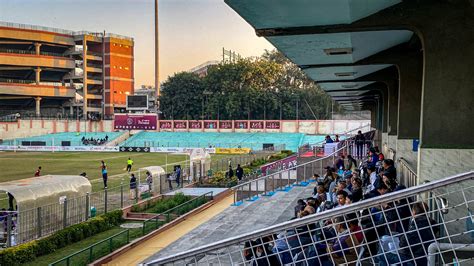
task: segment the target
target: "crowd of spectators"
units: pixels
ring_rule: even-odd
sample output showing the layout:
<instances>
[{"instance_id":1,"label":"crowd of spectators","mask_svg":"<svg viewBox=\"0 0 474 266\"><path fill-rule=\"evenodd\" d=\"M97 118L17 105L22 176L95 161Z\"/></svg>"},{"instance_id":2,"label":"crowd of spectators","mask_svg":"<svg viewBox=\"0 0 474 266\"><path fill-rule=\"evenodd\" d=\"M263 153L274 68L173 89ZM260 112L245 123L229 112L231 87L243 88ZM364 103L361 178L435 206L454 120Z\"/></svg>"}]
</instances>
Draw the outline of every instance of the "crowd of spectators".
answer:
<instances>
[{"instance_id":1,"label":"crowd of spectators","mask_svg":"<svg viewBox=\"0 0 474 266\"><path fill-rule=\"evenodd\" d=\"M82 144L88 146L86 145L98 146L102 145L108 142L109 138L107 134L104 138L98 138L96 139L92 137L90 138L86 138L84 135L81 139Z\"/></svg>"},{"instance_id":2,"label":"crowd of spectators","mask_svg":"<svg viewBox=\"0 0 474 266\"><path fill-rule=\"evenodd\" d=\"M416 201L412 198L403 199L366 208L331 219L308 224L276 235L271 235L245 244L244 253L245 257L253 265L353 265L361 258L370 257L369 263L381 265L401 264L406 265L426 265L426 251L435 238L439 230L434 221L427 215L428 205L421 201ZM348 155L346 159L342 154L333 166L327 166L325 176L315 174L313 178L317 180L317 184L312 194L305 199L299 199L294 209L294 219L298 219L314 214L324 212L330 209L339 208L379 196L405 189L404 185L399 183L397 179L397 172L392 159L385 159L376 147L372 147L367 154L367 159L357 167L357 161Z\"/></svg>"}]
</instances>

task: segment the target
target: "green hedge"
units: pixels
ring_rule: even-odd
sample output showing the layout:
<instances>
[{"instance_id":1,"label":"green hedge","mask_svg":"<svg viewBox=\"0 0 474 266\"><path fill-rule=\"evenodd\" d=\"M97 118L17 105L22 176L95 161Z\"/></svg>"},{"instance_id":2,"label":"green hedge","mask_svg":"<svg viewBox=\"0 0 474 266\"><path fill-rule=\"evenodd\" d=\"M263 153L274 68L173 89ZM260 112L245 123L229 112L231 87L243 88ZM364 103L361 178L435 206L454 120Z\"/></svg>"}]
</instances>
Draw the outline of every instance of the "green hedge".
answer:
<instances>
[{"instance_id":1,"label":"green hedge","mask_svg":"<svg viewBox=\"0 0 474 266\"><path fill-rule=\"evenodd\" d=\"M56 250L94 235L112 228L120 224L123 220L122 215L123 215L122 210L117 210L92 218L85 222L68 227L42 239L36 240L0 251L0 259L1 265L19 265L33 260L37 257L53 253Z\"/></svg>"},{"instance_id":2,"label":"green hedge","mask_svg":"<svg viewBox=\"0 0 474 266\"><path fill-rule=\"evenodd\" d=\"M147 203L143 205L136 205L132 206L132 212L141 212L145 211L148 213L162 213L192 199L192 197L191 196L187 196L182 193L176 193L173 197L162 199L159 200L155 202L147 201Z\"/></svg>"}]
</instances>

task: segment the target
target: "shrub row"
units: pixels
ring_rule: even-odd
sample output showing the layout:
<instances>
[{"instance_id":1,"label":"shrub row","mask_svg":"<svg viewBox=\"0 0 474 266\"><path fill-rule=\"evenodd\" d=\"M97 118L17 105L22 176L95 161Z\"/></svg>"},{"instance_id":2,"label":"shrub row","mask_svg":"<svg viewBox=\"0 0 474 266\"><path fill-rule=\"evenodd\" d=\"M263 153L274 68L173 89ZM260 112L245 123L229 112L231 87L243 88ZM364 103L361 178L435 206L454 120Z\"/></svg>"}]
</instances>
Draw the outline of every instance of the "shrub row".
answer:
<instances>
[{"instance_id":1,"label":"shrub row","mask_svg":"<svg viewBox=\"0 0 474 266\"><path fill-rule=\"evenodd\" d=\"M192 197L191 196L187 196L182 193L176 193L173 197L161 199L155 202L151 202L149 199L145 205L139 206L141 205L135 205L132 207L132 211L135 212L140 212L145 211L149 213L162 213L192 199Z\"/></svg>"},{"instance_id":2,"label":"shrub row","mask_svg":"<svg viewBox=\"0 0 474 266\"><path fill-rule=\"evenodd\" d=\"M42 239L36 240L0 251L0 265L19 265L33 260L37 257L53 253L56 250L94 235L110 229L118 225L123 221L122 214L122 210L117 210L90 219L82 223L70 226Z\"/></svg>"}]
</instances>

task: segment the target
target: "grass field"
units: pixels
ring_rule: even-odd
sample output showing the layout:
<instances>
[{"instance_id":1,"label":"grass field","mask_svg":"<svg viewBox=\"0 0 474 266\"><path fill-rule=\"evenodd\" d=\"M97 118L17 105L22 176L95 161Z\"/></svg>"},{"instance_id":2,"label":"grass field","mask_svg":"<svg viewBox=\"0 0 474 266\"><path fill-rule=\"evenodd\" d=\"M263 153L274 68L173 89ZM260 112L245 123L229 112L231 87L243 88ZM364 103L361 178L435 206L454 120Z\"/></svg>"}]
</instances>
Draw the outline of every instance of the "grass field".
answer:
<instances>
[{"instance_id":1,"label":"grass field","mask_svg":"<svg viewBox=\"0 0 474 266\"><path fill-rule=\"evenodd\" d=\"M54 153L32 152L0 152L0 182L8 181L33 177L38 166L42 167L42 175L52 174L55 175L78 175L83 172L86 172L93 186L93 192L103 188L101 172L101 159L107 163L109 179L108 187L118 186L123 178L127 183L129 174L125 171L127 159L130 157L134 162L132 171L147 166L161 166L166 169L166 164L168 164L168 171L171 171L173 165L178 163L184 167L190 156L183 155L154 153L126 153L80 152L58 152ZM229 157L229 155L210 155L213 160Z\"/></svg>"}]
</instances>

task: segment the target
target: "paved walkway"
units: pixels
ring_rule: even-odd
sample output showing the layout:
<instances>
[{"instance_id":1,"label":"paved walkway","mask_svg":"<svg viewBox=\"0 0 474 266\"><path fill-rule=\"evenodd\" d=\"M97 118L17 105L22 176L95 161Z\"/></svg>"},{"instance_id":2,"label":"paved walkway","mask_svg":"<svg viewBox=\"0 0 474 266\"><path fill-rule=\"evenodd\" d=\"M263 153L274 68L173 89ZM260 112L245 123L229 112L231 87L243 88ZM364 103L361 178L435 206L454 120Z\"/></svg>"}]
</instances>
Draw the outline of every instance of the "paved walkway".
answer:
<instances>
[{"instance_id":1,"label":"paved walkway","mask_svg":"<svg viewBox=\"0 0 474 266\"><path fill-rule=\"evenodd\" d=\"M229 207L233 202L233 195L230 195L208 208L197 214L196 214L171 228L165 231L142 243L108 263L107 265L136 265L142 261L153 255L188 233L202 224L206 222Z\"/></svg>"}]
</instances>

